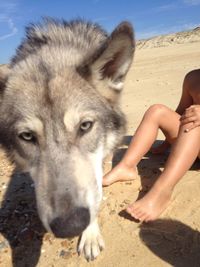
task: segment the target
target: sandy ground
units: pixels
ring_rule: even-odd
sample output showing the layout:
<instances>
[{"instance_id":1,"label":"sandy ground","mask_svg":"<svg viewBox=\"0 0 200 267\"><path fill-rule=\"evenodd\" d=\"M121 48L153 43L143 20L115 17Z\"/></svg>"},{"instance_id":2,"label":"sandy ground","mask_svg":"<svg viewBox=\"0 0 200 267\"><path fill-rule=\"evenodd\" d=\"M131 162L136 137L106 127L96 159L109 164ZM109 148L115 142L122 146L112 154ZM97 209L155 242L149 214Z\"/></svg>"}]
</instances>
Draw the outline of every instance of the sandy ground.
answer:
<instances>
[{"instance_id":1,"label":"sandy ground","mask_svg":"<svg viewBox=\"0 0 200 267\"><path fill-rule=\"evenodd\" d=\"M13 266L22 267L26 266L51 267L65 266L72 267L94 267L130 267L134 266L141 267L160 267L165 266L188 267L200 266L200 214L199 210L200 204L200 175L198 171L199 167L198 161L187 173L175 189L171 203L160 219L154 222L142 225L130 219L123 211L126 205L137 199L141 189L139 181L132 182L118 183L104 189L104 196L99 217L100 224L106 245L106 249L102 253L94 262L89 263L82 257L78 257L76 253L77 238L69 240L56 239L49 234L44 234L36 212L33 192L34 188L28 176L15 174L11 180L12 167L0 150L0 196L1 200L0 227L0 266L5 267ZM136 52L134 63L128 75L122 101L123 109L127 115L128 123L127 137L125 139L124 145L117 150L111 162L107 161L104 167L106 173L120 158L126 149L127 145L146 109L154 103L163 103L175 109L180 97L183 78L186 73L195 68L199 68L200 50L200 43L192 43L190 44L181 44L163 48L141 49ZM145 155L138 167L144 192L148 189L163 168L167 155L159 156ZM164 137L159 134L157 143Z\"/></svg>"}]
</instances>

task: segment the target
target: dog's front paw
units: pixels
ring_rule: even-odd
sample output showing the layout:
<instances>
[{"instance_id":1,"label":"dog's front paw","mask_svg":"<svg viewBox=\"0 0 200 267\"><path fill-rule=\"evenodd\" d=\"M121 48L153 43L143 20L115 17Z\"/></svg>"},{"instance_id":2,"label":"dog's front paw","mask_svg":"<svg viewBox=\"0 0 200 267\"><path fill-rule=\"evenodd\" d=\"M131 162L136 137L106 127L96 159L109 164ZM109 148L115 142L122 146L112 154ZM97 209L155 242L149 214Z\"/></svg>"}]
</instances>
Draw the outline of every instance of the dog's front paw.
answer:
<instances>
[{"instance_id":1,"label":"dog's front paw","mask_svg":"<svg viewBox=\"0 0 200 267\"><path fill-rule=\"evenodd\" d=\"M78 247L78 252L80 255L83 251L85 258L89 261L94 260L100 253L103 249L105 245L101 235L97 221L96 220L88 226L82 234Z\"/></svg>"}]
</instances>

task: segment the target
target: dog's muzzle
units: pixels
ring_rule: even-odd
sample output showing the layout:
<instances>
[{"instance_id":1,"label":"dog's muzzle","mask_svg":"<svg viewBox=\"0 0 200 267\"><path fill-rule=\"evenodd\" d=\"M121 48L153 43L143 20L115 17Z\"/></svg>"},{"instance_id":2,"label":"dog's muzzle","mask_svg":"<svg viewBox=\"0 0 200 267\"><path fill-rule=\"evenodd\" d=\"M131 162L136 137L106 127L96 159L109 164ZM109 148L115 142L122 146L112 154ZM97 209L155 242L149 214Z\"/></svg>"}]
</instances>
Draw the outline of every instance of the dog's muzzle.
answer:
<instances>
[{"instance_id":1,"label":"dog's muzzle","mask_svg":"<svg viewBox=\"0 0 200 267\"><path fill-rule=\"evenodd\" d=\"M89 209L88 209L84 207L77 207L79 208L75 208L69 213L65 216L59 217L54 218L50 223L50 227L54 235L59 238L64 238L77 236L81 234L85 228L89 225L90 219L90 214Z\"/></svg>"}]
</instances>

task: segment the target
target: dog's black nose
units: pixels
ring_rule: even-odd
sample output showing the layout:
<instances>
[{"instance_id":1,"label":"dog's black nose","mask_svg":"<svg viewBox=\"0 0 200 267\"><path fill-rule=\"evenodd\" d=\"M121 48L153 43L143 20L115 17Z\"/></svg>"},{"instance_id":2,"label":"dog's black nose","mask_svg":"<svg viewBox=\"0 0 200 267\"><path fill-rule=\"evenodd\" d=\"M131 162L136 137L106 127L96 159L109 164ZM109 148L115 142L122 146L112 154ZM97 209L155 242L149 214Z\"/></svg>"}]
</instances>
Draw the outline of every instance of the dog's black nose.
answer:
<instances>
[{"instance_id":1,"label":"dog's black nose","mask_svg":"<svg viewBox=\"0 0 200 267\"><path fill-rule=\"evenodd\" d=\"M74 208L67 216L61 217L57 217L50 222L50 227L55 236L61 238L72 237L80 235L83 231L88 225L90 221L90 214L88 209L83 207L77 207L79 208Z\"/></svg>"}]
</instances>

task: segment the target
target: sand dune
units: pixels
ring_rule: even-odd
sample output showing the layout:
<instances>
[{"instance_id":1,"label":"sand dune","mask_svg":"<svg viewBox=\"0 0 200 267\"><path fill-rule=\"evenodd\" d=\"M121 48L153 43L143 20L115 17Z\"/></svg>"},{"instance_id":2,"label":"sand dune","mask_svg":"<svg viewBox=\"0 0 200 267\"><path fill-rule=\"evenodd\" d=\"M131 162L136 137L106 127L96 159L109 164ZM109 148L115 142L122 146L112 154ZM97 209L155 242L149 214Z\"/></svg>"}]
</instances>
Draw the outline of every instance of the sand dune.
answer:
<instances>
[{"instance_id":1,"label":"sand dune","mask_svg":"<svg viewBox=\"0 0 200 267\"><path fill-rule=\"evenodd\" d=\"M170 46L176 44L181 44L188 43L199 42L200 40L200 27L196 27L195 29L187 31L180 32L172 34L163 35L143 40L139 40L137 43L137 49L153 48Z\"/></svg>"}]
</instances>

